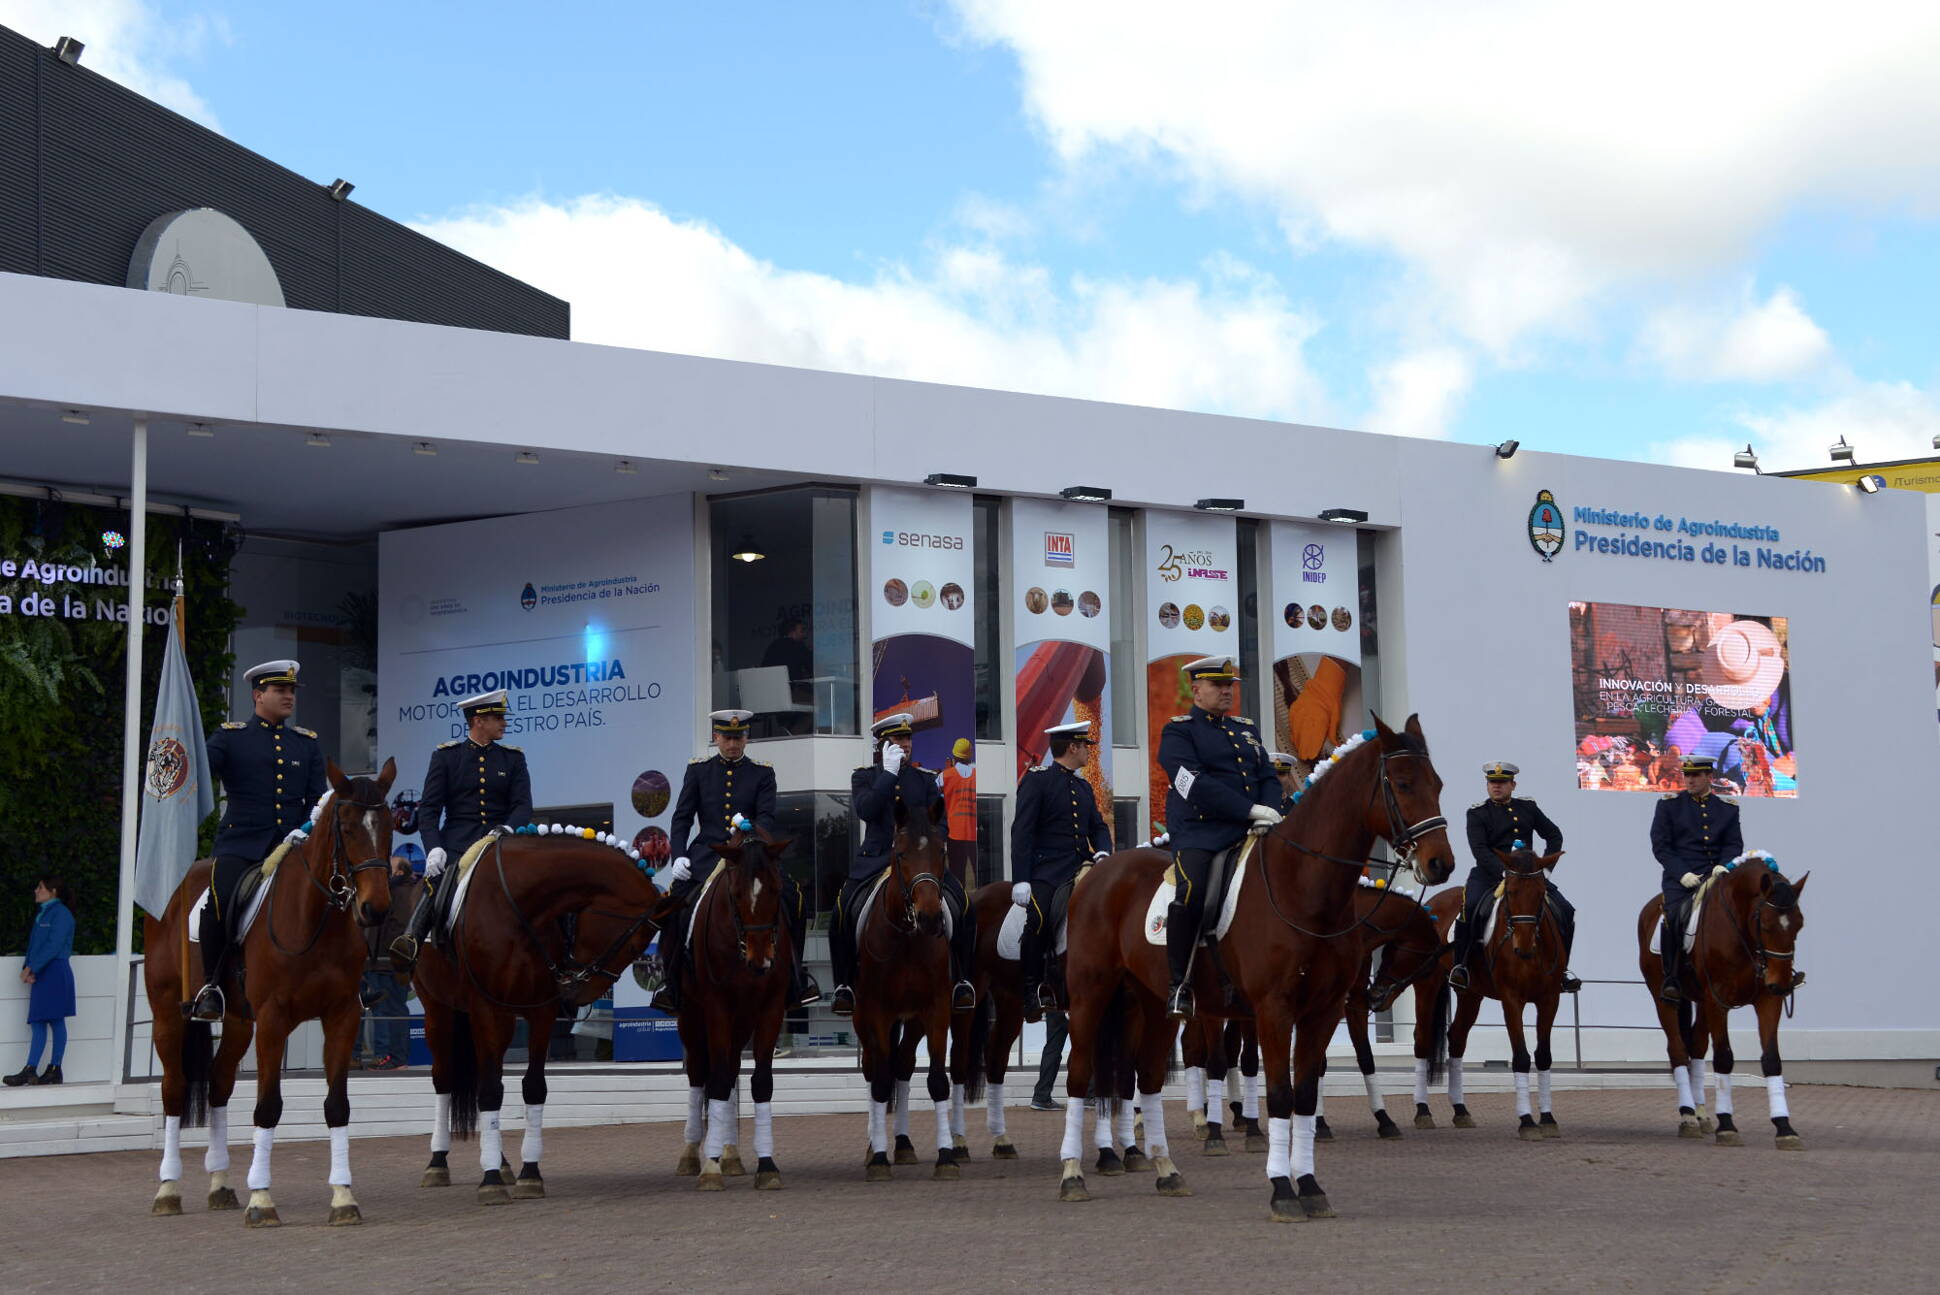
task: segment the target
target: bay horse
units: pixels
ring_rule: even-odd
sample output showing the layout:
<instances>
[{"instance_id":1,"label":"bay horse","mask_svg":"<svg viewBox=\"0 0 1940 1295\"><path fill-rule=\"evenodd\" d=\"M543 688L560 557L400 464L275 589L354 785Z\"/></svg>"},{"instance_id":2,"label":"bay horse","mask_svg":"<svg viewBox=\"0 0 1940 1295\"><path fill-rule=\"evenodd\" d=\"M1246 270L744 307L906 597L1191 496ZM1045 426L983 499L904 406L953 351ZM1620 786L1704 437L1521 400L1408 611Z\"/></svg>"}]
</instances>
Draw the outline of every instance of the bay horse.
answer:
<instances>
[{"instance_id":1,"label":"bay horse","mask_svg":"<svg viewBox=\"0 0 1940 1295\"><path fill-rule=\"evenodd\" d=\"M1375 728L1340 746L1324 778L1311 780L1282 822L1260 837L1242 879L1232 927L1195 966L1195 997L1212 1016L1251 1016L1256 1026L1267 1073L1269 1216L1277 1221L1333 1216L1313 1171L1312 1146L1318 1089L1327 1047L1362 959L1361 920L1353 913L1357 879L1376 838L1384 838L1425 885L1445 881L1455 862L1439 806L1441 785L1416 716L1397 733L1375 717ZM1130 1100L1129 1082L1135 1081L1160 1194L1191 1194L1168 1152L1162 1094L1177 1028L1164 1014L1170 976L1164 947L1147 939L1145 917L1172 859L1159 849L1133 849L1115 854L1096 867L1074 894L1068 925L1067 979L1072 1047L1067 1092L1081 1100L1096 1079L1100 1090ZM1079 1157L1082 1108L1075 1099L1067 1108L1059 1200L1088 1200Z\"/></svg>"},{"instance_id":2,"label":"bay horse","mask_svg":"<svg viewBox=\"0 0 1940 1295\"><path fill-rule=\"evenodd\" d=\"M723 862L692 914L691 973L677 1019L689 1083L689 1104L682 1155L676 1173L698 1176L698 1190L721 1191L736 1165L724 1163L724 1150L738 1145L737 1087L743 1051L752 1045L756 1164L755 1189L779 1190L783 1185L773 1148L773 1055L787 1011L788 970L794 959L791 929L783 913L783 878L777 861L793 840L737 830L714 850Z\"/></svg>"},{"instance_id":3,"label":"bay horse","mask_svg":"<svg viewBox=\"0 0 1940 1295\"><path fill-rule=\"evenodd\" d=\"M1511 1044L1519 1138L1527 1142L1561 1137L1552 1107L1550 1040L1566 970L1561 928L1548 902L1548 875L1563 851L1539 857L1526 848L1495 851L1504 865L1504 879L1491 930L1475 943L1469 958L1470 986L1456 993L1456 1009L1448 1040L1448 1085L1456 1127L1475 1126L1463 1100L1461 1070L1468 1037L1485 998L1498 998ZM1445 938L1461 911L1463 892L1453 889L1433 897L1428 906ZM1535 1080L1537 1091L1535 1115L1531 1108L1531 1054L1524 1037L1524 1006L1536 1006Z\"/></svg>"},{"instance_id":4,"label":"bay horse","mask_svg":"<svg viewBox=\"0 0 1940 1295\"><path fill-rule=\"evenodd\" d=\"M420 1186L448 1186L450 1140L478 1135L482 1175L475 1197L484 1206L546 1195L541 1166L548 1043L559 1014L601 997L648 945L669 902L621 847L582 837L518 832L499 835L474 860L466 898L449 932L422 951L412 975L423 1010L436 1104L430 1159ZM522 1084L525 1114L521 1169L513 1181L503 1153L504 1057L520 1019L527 1023L528 1061ZM574 948L567 950L558 918L579 913Z\"/></svg>"},{"instance_id":5,"label":"bay horse","mask_svg":"<svg viewBox=\"0 0 1940 1295\"><path fill-rule=\"evenodd\" d=\"M214 1050L212 1023L185 1020L182 1007L203 975L201 955L189 953L189 911L210 880L213 860L195 862L160 917L144 917L144 983L153 1019L153 1046L163 1068L164 1148L152 1215L181 1214L181 1128L208 1125L208 1209L236 1209L239 1201L228 1181L227 1107L241 1062L255 1035L258 1089L245 1223L251 1227L278 1226L281 1220L270 1193L272 1145L282 1112L281 1077L288 1037L304 1021L319 1019L324 1031L325 1117L329 1131L331 1206L327 1221L334 1227L362 1222L349 1169L347 1072L362 1009L358 989L370 954L364 930L382 923L391 903L388 875L393 819L385 800L397 769L388 759L377 778L348 778L333 761L326 764L329 788L313 810L307 839L292 845L268 880L260 912L243 941L242 994L226 995L221 1047Z\"/></svg>"},{"instance_id":6,"label":"bay horse","mask_svg":"<svg viewBox=\"0 0 1940 1295\"><path fill-rule=\"evenodd\" d=\"M892 1107L899 1109L898 1159L913 1164L916 1154L907 1144L908 1092L920 1040L928 1047L927 1089L935 1110L938 1152L933 1178L960 1178L953 1146L948 1046L952 1022L949 941L941 878L944 872L943 802L932 802L926 817L913 819L899 801L895 811L895 832L886 877L857 916L858 975L853 1023L860 1046L861 1067L870 1090L869 1147L865 1162L865 1181L887 1181L892 1177L888 1117Z\"/></svg>"},{"instance_id":7,"label":"bay horse","mask_svg":"<svg viewBox=\"0 0 1940 1295\"><path fill-rule=\"evenodd\" d=\"M1716 1143L1729 1146L1744 1145L1734 1120L1732 1085L1734 1058L1728 1034L1728 1014L1734 1007L1753 1006L1758 1022L1763 1073L1777 1150L1803 1150L1805 1144L1790 1122L1778 1042L1780 1017L1791 1013L1793 991L1804 979L1794 968L1796 941L1806 919L1799 901L1810 874L1789 882L1768 855L1752 854L1718 872L1700 910L1695 940L1686 957L1685 1002L1674 1006L1658 997L1663 978L1661 956L1651 949L1651 937L1662 918L1662 894L1653 895L1638 915L1639 964L1666 1037L1668 1056L1679 1097L1679 1137L1702 1137L1708 1123L1703 1107L1705 1055L1714 1047L1716 1066Z\"/></svg>"},{"instance_id":8,"label":"bay horse","mask_svg":"<svg viewBox=\"0 0 1940 1295\"><path fill-rule=\"evenodd\" d=\"M1415 992L1414 1053L1417 1071L1433 1082L1440 1079L1447 1054L1448 1000L1444 992L1446 947L1430 910L1410 897L1398 894L1384 902L1385 887L1362 885L1355 896L1355 912L1364 922L1361 932L1367 955L1347 999L1345 1021L1380 1139L1399 1139L1403 1133L1387 1113L1368 1030L1369 1014L1387 1009L1402 991L1412 986ZM1316 1140L1332 1140L1333 1134L1325 1123L1324 1102L1316 1123ZM1379 972L1373 969L1378 956Z\"/></svg>"}]
</instances>

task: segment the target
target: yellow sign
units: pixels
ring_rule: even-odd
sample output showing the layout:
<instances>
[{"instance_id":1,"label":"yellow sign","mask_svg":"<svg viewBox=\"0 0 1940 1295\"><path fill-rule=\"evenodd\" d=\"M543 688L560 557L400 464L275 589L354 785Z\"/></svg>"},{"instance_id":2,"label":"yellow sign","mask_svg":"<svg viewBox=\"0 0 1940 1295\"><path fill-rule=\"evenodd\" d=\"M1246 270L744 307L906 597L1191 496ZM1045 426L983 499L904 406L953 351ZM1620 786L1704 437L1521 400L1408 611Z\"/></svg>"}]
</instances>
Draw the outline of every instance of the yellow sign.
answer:
<instances>
[{"instance_id":1,"label":"yellow sign","mask_svg":"<svg viewBox=\"0 0 1940 1295\"><path fill-rule=\"evenodd\" d=\"M1888 488L1928 493L1940 493L1940 457L1861 466L1789 472L1774 474L1799 479L1850 484L1865 476L1880 476Z\"/></svg>"}]
</instances>

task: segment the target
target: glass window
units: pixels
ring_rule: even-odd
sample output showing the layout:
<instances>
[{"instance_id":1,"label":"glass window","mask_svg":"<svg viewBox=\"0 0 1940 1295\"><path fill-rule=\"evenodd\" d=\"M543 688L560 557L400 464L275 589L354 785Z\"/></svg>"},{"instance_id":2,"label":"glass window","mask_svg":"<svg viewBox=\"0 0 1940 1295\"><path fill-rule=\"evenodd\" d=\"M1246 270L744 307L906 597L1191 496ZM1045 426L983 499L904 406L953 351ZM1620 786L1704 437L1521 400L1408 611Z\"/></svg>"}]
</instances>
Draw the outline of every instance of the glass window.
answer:
<instances>
[{"instance_id":1,"label":"glass window","mask_svg":"<svg viewBox=\"0 0 1940 1295\"><path fill-rule=\"evenodd\" d=\"M1003 823L1005 799L1004 795L980 795L977 800L977 846L976 875L966 881L966 888L973 893L978 886L994 881L1008 879L1007 848Z\"/></svg>"},{"instance_id":2,"label":"glass window","mask_svg":"<svg viewBox=\"0 0 1940 1295\"><path fill-rule=\"evenodd\" d=\"M1115 849L1126 849L1145 844L1145 838L1139 830L1139 813L1140 803L1137 798L1115 798L1113 802L1113 840Z\"/></svg>"},{"instance_id":3,"label":"glass window","mask_svg":"<svg viewBox=\"0 0 1940 1295\"><path fill-rule=\"evenodd\" d=\"M1138 699L1143 671L1134 653L1134 635L1137 579L1143 567L1136 554L1132 510L1115 508L1110 510L1109 541L1111 646L1110 671L1113 746L1134 747L1141 745Z\"/></svg>"},{"instance_id":4,"label":"glass window","mask_svg":"<svg viewBox=\"0 0 1940 1295\"><path fill-rule=\"evenodd\" d=\"M1011 674L1001 652L1000 633L999 529L1001 501L994 497L979 496L974 501L973 532L974 586L977 620L975 631L975 673L976 739L1001 741L1002 735L1002 691Z\"/></svg>"},{"instance_id":5,"label":"glass window","mask_svg":"<svg viewBox=\"0 0 1940 1295\"><path fill-rule=\"evenodd\" d=\"M1241 693L1241 713L1259 720L1262 715L1259 642L1258 575L1258 547L1260 524L1256 519L1242 518L1237 521L1237 571L1240 611L1238 627L1242 676Z\"/></svg>"},{"instance_id":6,"label":"glass window","mask_svg":"<svg viewBox=\"0 0 1940 1295\"><path fill-rule=\"evenodd\" d=\"M850 864L853 822L848 793L803 792L779 794L776 799L777 833L792 842L782 861L783 871L802 886L810 913L809 924L812 930L825 930Z\"/></svg>"},{"instance_id":7,"label":"glass window","mask_svg":"<svg viewBox=\"0 0 1940 1295\"><path fill-rule=\"evenodd\" d=\"M841 488L810 486L711 499L713 700L716 708L738 706L755 712L753 737L814 734L855 734L858 730L858 667L855 529L856 493Z\"/></svg>"}]
</instances>

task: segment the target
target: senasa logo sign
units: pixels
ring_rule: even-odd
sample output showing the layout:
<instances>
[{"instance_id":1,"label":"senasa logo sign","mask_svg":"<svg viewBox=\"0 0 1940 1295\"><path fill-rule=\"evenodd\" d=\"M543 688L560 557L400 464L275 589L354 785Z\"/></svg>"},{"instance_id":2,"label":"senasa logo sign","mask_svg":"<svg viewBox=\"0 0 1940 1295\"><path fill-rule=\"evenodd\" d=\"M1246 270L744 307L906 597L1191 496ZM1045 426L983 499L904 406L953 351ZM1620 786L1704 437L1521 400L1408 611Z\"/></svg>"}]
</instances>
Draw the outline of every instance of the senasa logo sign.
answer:
<instances>
[{"instance_id":1,"label":"senasa logo sign","mask_svg":"<svg viewBox=\"0 0 1940 1295\"><path fill-rule=\"evenodd\" d=\"M1071 567L1075 562L1075 538L1073 533L1047 532L1045 536L1045 565Z\"/></svg>"},{"instance_id":2,"label":"senasa logo sign","mask_svg":"<svg viewBox=\"0 0 1940 1295\"><path fill-rule=\"evenodd\" d=\"M965 541L961 536L927 533L886 530L882 532L882 544L891 546L961 551L965 548Z\"/></svg>"}]
</instances>

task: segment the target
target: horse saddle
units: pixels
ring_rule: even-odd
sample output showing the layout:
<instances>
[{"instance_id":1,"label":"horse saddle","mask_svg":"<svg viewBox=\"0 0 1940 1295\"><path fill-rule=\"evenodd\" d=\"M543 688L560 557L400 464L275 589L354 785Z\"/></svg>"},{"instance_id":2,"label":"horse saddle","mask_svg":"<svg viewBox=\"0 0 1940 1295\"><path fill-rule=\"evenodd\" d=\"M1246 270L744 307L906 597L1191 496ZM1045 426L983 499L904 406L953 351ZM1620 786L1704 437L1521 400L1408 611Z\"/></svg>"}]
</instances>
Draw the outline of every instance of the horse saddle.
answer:
<instances>
[{"instance_id":1,"label":"horse saddle","mask_svg":"<svg viewBox=\"0 0 1940 1295\"><path fill-rule=\"evenodd\" d=\"M698 886L694 887L686 900L684 911L675 920L686 924L685 955L691 963L695 934L695 928L702 903L726 866L725 860L717 858L714 866Z\"/></svg>"},{"instance_id":2,"label":"horse saddle","mask_svg":"<svg viewBox=\"0 0 1940 1295\"><path fill-rule=\"evenodd\" d=\"M1202 943L1212 945L1225 936L1231 926L1237 907L1237 898L1254 845L1258 838L1249 834L1239 843L1215 856L1208 869L1208 891L1205 911L1216 911L1220 916L1210 929L1202 929ZM1144 929L1148 943L1165 946L1168 910L1177 892L1169 868L1148 905Z\"/></svg>"},{"instance_id":3,"label":"horse saddle","mask_svg":"<svg viewBox=\"0 0 1940 1295\"><path fill-rule=\"evenodd\" d=\"M223 918L223 938L232 945L240 945L257 916L268 893L263 872L258 868L248 868L240 877L228 902L218 906L218 914ZM211 896L211 888L205 888L192 906L187 919L189 941L200 943L202 918Z\"/></svg>"},{"instance_id":4,"label":"horse saddle","mask_svg":"<svg viewBox=\"0 0 1940 1295\"><path fill-rule=\"evenodd\" d=\"M1686 904L1687 917L1684 926L1682 947L1687 954L1693 948L1703 905L1711 887L1711 879L1707 878ZM1650 951L1661 956L1664 924L1662 917L1652 930Z\"/></svg>"},{"instance_id":5,"label":"horse saddle","mask_svg":"<svg viewBox=\"0 0 1940 1295\"><path fill-rule=\"evenodd\" d=\"M998 932L997 951L1001 959L1013 961L1021 959L1022 942L1026 931L1048 931L1051 935L1046 944L1058 954L1065 952L1066 926L1070 898L1076 883L1075 878L1058 887L1053 894L1049 911L1040 915L1035 906L1009 905Z\"/></svg>"},{"instance_id":6,"label":"horse saddle","mask_svg":"<svg viewBox=\"0 0 1940 1295\"><path fill-rule=\"evenodd\" d=\"M843 919L850 923L855 940L859 943L874 910L876 899L894 872L893 867L886 867L875 877L852 914L845 914ZM955 923L959 920L951 889L943 886L944 939L953 938Z\"/></svg>"}]
</instances>

